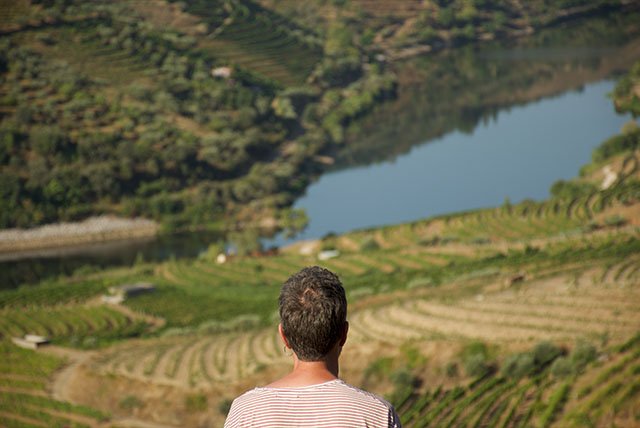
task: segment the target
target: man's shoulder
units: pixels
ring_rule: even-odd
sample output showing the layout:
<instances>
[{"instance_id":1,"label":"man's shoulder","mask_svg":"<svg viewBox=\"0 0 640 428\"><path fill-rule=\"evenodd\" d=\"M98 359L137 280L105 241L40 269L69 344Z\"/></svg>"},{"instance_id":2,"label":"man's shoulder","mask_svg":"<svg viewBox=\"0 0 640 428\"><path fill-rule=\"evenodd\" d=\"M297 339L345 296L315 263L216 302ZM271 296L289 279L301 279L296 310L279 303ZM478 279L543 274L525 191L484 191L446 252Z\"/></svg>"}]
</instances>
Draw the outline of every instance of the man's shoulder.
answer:
<instances>
[{"instance_id":1,"label":"man's shoulder","mask_svg":"<svg viewBox=\"0 0 640 428\"><path fill-rule=\"evenodd\" d=\"M340 380L336 382L336 388L343 391L345 395L346 395L356 400L360 400L372 403L377 403L384 406L388 408L392 408L392 405L387 401L381 397L375 394L365 390L359 388Z\"/></svg>"},{"instance_id":2,"label":"man's shoulder","mask_svg":"<svg viewBox=\"0 0 640 428\"><path fill-rule=\"evenodd\" d=\"M316 395L339 396L344 399L366 402L370 404L377 404L392 409L392 405L380 396L344 382L343 380L338 379L323 384L313 385L307 387L293 388L272 388L258 387L247 391L234 400L239 404L245 402L250 402L272 395L276 395L283 398L290 396L301 398L307 395Z\"/></svg>"},{"instance_id":3,"label":"man's shoulder","mask_svg":"<svg viewBox=\"0 0 640 428\"><path fill-rule=\"evenodd\" d=\"M392 405L377 395L361 389L339 379L325 383L296 388L255 388L246 392L235 399L230 410L225 426L243 426L239 421L246 419L258 418L262 420L279 420L284 417L294 419L303 414L312 419L316 417L331 418L339 424L346 421L359 426L392 427L400 427L400 421ZM270 426L277 426L275 422Z\"/></svg>"}]
</instances>

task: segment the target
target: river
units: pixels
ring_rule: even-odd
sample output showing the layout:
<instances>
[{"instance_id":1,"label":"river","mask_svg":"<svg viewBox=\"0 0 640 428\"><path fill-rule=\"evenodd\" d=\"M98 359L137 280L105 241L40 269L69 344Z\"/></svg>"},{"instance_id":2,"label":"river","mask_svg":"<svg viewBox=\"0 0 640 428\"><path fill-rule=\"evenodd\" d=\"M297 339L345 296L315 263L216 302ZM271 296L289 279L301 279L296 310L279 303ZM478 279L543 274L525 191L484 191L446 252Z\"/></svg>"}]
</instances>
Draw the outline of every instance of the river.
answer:
<instances>
[{"instance_id":1,"label":"river","mask_svg":"<svg viewBox=\"0 0 640 428\"><path fill-rule=\"evenodd\" d=\"M619 131L629 117L616 114L607 95L613 88L615 77L625 72L640 55L640 32L637 15L618 15L599 18L542 32L528 39L470 47L414 59L395 66L400 82L397 99L383 104L371 114L350 126L346 144L331 154L336 160L334 167L313 183L294 206L305 209L310 219L309 227L297 239L319 238L329 233L416 220L435 215L499 205L508 197L511 202L545 198L553 181L575 177L580 167L589 161L593 148ZM134 263L136 259L155 260L195 256L219 236L197 234L163 237L154 241L100 245L75 251L51 252L34 258L0 263L0 273L4 288L82 269L86 270ZM290 242L280 237L263 241L264 245L282 245Z\"/></svg>"},{"instance_id":2,"label":"river","mask_svg":"<svg viewBox=\"0 0 640 428\"><path fill-rule=\"evenodd\" d=\"M567 179L577 176L580 167L589 162L592 150L608 137L619 131L622 125L631 119L630 115L616 115L606 95L614 88L614 81L606 80L585 86L581 91L574 91L499 113L496 118L480 125L471 133L453 132L417 147L392 160L368 166L354 168L326 174L308 188L305 196L297 201L296 207L305 209L311 221L301 238L318 238L330 232L340 233L354 229L411 221L440 214L501 205L507 197L512 203L526 199L542 200L549 196L549 188L557 179Z\"/></svg>"}]
</instances>

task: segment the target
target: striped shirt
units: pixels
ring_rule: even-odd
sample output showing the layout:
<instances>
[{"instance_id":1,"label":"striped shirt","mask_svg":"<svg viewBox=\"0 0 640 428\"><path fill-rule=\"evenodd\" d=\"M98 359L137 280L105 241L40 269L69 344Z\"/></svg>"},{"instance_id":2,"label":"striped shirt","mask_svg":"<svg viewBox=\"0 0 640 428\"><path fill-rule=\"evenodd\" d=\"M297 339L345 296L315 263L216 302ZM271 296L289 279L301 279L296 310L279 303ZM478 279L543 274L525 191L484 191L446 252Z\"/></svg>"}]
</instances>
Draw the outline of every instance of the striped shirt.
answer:
<instances>
[{"instance_id":1,"label":"striped shirt","mask_svg":"<svg viewBox=\"0 0 640 428\"><path fill-rule=\"evenodd\" d=\"M269 428L303 427L316 428L322 427L385 428L400 428L401 424L398 416L391 405L380 397L347 384L339 379L304 387L288 388L273 388L263 387L250 390L234 400L224 425L225 428L245 428L252 427Z\"/></svg>"}]
</instances>

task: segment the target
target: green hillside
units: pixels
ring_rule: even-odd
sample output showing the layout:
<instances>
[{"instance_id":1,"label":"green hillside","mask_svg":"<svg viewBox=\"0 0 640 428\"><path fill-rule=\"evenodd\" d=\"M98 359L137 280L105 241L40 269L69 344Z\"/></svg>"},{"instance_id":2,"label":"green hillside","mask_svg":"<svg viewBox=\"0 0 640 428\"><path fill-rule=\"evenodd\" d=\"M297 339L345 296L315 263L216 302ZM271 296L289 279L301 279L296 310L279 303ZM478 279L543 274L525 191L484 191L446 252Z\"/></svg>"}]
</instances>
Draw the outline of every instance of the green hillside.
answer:
<instances>
[{"instance_id":1,"label":"green hillside","mask_svg":"<svg viewBox=\"0 0 640 428\"><path fill-rule=\"evenodd\" d=\"M311 158L332 140L325 134L368 108L375 100L393 91L393 78L380 68L363 73L359 62L343 70L327 65L317 72L322 56L322 44L317 35L258 5L248 2L215 2L185 4L117 2L102 5L87 2L23 3L8 6L0 43L2 50L0 176L3 194L0 227L26 227L63 220L78 220L99 212L153 218L172 228L242 222L250 224L264 217L288 223L277 210L286 207L303 191L310 176L318 171ZM336 83L368 100L344 111L323 126L324 114L317 110L313 117L300 124L304 109ZM340 89L336 87L331 107L341 105Z\"/></svg>"},{"instance_id":2,"label":"green hillside","mask_svg":"<svg viewBox=\"0 0 640 428\"><path fill-rule=\"evenodd\" d=\"M347 144L345 128L396 94L397 80L389 59L405 48L423 48L428 44L435 50L530 32L587 14L598 14L624 7L616 2L528 2L526 7L516 2L498 6L484 2L408 2L396 13L377 1L291 3L243 0L171 2L160 0L136 2L27 1L3 1L0 30L0 228L27 227L54 222L80 220L93 215L110 213L126 217L140 216L157 220L168 230L202 227L234 228L266 224L276 228L291 227L299 214L286 209L327 166L317 158Z\"/></svg>"},{"instance_id":3,"label":"green hillside","mask_svg":"<svg viewBox=\"0 0 640 428\"><path fill-rule=\"evenodd\" d=\"M395 404L405 426L498 426L502 427L631 426L637 424L640 377L638 369L640 318L636 306L640 276L640 242L638 232L640 200L640 131L634 121L595 150L591 164L585 165L576 179L554 183L548 201L522 203L432 218L406 224L353 232L316 241L302 255L303 242L274 255L236 257L219 264L216 246L196 260L173 260L159 264L139 263L133 267L68 277L0 292L0 340L5 366L0 374L1 422L8 426L122 426L147 421L173 426L222 423L231 398L252 385L261 384L288 369L288 359L281 351L275 328L276 303L280 285L294 270L316 263L340 273L350 301L350 334L341 367L345 380L384 395ZM98 298L111 285L152 282L158 289L113 306L103 306ZM613 96L618 109L638 115L635 92L638 66L618 84ZM48 336L56 346L36 351L19 350L9 342L12 337L30 333ZM318 262L317 253L324 249L339 249L338 258ZM615 172L616 179L605 188L605 170ZM170 393L172 404L162 400Z\"/></svg>"}]
</instances>

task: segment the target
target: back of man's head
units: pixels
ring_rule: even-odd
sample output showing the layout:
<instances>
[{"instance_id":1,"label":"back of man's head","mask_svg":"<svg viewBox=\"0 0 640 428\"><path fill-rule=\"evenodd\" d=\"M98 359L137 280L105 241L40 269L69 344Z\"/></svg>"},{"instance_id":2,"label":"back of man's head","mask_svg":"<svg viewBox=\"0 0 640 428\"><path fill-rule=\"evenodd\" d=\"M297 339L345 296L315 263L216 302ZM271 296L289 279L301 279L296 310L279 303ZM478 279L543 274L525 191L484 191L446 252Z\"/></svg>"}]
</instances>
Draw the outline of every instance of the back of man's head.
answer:
<instances>
[{"instance_id":1,"label":"back of man's head","mask_svg":"<svg viewBox=\"0 0 640 428\"><path fill-rule=\"evenodd\" d=\"M292 276L283 284L279 299L279 308L282 327L285 336L290 346L300 360L305 361L321 361L341 338L346 324L347 305L345 291L338 277L328 270L315 266L305 268Z\"/></svg>"}]
</instances>

